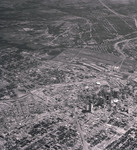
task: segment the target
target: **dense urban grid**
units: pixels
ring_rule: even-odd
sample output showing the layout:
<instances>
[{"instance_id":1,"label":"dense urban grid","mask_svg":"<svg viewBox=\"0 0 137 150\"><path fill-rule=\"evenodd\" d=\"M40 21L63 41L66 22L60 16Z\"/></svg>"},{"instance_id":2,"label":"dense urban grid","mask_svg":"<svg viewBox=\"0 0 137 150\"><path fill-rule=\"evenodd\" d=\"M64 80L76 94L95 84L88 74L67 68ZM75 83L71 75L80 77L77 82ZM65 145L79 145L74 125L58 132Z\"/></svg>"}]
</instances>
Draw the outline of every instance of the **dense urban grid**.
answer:
<instances>
[{"instance_id":1,"label":"dense urban grid","mask_svg":"<svg viewBox=\"0 0 137 150\"><path fill-rule=\"evenodd\" d=\"M25 0L15 1L6 0L0 3L0 99L0 149L3 150L137 150L137 17L136 0L127 0L123 1L113 0L64 0L63 2L60 0Z\"/></svg>"}]
</instances>

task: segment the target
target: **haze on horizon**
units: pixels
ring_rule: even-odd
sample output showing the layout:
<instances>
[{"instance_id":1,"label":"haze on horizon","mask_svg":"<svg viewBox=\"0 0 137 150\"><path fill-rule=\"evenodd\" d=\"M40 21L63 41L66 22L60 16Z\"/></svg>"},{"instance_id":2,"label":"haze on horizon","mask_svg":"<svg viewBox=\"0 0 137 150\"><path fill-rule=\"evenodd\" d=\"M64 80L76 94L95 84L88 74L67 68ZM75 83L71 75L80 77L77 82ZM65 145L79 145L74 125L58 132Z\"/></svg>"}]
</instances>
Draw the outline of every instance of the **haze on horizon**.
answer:
<instances>
[{"instance_id":1,"label":"haze on horizon","mask_svg":"<svg viewBox=\"0 0 137 150\"><path fill-rule=\"evenodd\" d=\"M113 3L125 4L129 4L133 3L133 4L137 3L137 0L108 0Z\"/></svg>"}]
</instances>

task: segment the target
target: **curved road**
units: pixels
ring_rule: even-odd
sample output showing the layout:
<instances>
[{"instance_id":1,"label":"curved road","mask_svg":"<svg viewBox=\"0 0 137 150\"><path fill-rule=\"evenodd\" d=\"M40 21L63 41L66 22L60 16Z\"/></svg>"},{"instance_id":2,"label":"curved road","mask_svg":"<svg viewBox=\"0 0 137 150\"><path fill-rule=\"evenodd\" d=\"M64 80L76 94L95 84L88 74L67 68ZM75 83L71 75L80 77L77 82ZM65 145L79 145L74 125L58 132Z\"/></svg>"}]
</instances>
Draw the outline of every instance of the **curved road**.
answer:
<instances>
[{"instance_id":1,"label":"curved road","mask_svg":"<svg viewBox=\"0 0 137 150\"><path fill-rule=\"evenodd\" d=\"M117 51L118 52L123 56L124 59L126 57L123 51L123 50L131 40L133 40L137 39L137 37L134 38L126 39L115 43L114 46L114 47ZM121 49L120 50L119 44L121 43L125 43Z\"/></svg>"},{"instance_id":2,"label":"curved road","mask_svg":"<svg viewBox=\"0 0 137 150\"><path fill-rule=\"evenodd\" d=\"M121 66L126 58L126 56L123 51L124 49L131 40L137 39L137 37L134 38L126 39L118 42L114 44L115 51L116 49L117 51L122 57L123 58L120 66L121 69ZM133 19L134 20L135 20L135 25L137 28L137 21L134 16L133 18L132 17L123 15L118 13L114 10L107 6L102 0L98 0L101 4L101 5L107 9L109 11L118 17L127 25L131 28L133 29L133 27L127 22L123 19L123 18L127 17ZM120 49L119 45L120 43L124 43L121 49Z\"/></svg>"}]
</instances>

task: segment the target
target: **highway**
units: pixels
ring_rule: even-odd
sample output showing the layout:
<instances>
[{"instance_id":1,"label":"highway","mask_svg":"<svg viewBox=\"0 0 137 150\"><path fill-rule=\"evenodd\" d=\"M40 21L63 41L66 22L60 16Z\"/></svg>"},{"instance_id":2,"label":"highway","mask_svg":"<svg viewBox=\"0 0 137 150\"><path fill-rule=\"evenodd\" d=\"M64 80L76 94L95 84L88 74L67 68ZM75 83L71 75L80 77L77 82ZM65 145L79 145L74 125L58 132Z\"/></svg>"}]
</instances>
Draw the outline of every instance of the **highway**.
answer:
<instances>
[{"instance_id":1,"label":"highway","mask_svg":"<svg viewBox=\"0 0 137 150\"><path fill-rule=\"evenodd\" d=\"M131 40L133 40L137 39L137 37L133 37L135 38L125 39L123 40L115 43L114 45L114 49L118 51L117 52L122 56L122 61L120 67L120 69L123 63L126 58L126 56L123 51L124 49L128 44ZM123 43L123 45L121 49L120 50L119 44L122 43Z\"/></svg>"},{"instance_id":2,"label":"highway","mask_svg":"<svg viewBox=\"0 0 137 150\"><path fill-rule=\"evenodd\" d=\"M128 26L132 29L134 28L127 22L122 18L126 18L124 17L128 18L132 18L131 17L120 14L115 11L106 5L102 0L98 0L102 5L103 6L109 11L111 12L118 17Z\"/></svg>"},{"instance_id":3,"label":"highway","mask_svg":"<svg viewBox=\"0 0 137 150\"><path fill-rule=\"evenodd\" d=\"M77 127L78 131L80 135L83 146L83 150L89 150L88 146L90 145L86 142L86 141L84 137L84 134L79 123L77 115L75 112L75 111L74 109L74 114Z\"/></svg>"},{"instance_id":4,"label":"highway","mask_svg":"<svg viewBox=\"0 0 137 150\"><path fill-rule=\"evenodd\" d=\"M115 43L114 46L114 47L117 51L118 52L124 57L126 57L124 53L123 54L123 50L131 40L133 40L137 39L137 37L133 37L135 38L126 39ZM118 45L121 43L125 43L121 49L120 49Z\"/></svg>"}]
</instances>

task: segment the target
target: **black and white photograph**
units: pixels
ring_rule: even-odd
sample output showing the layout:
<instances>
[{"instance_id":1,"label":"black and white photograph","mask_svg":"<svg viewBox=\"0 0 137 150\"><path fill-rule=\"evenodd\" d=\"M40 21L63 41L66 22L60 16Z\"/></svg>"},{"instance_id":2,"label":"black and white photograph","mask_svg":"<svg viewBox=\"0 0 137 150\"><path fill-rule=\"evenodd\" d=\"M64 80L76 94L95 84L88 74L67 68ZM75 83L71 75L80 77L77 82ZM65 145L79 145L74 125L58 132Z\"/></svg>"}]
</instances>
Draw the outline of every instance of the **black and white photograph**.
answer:
<instances>
[{"instance_id":1,"label":"black and white photograph","mask_svg":"<svg viewBox=\"0 0 137 150\"><path fill-rule=\"evenodd\" d=\"M0 150L137 150L137 0L0 0Z\"/></svg>"}]
</instances>

